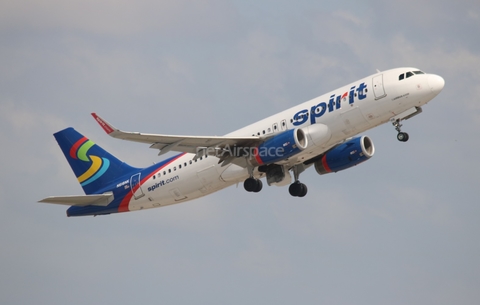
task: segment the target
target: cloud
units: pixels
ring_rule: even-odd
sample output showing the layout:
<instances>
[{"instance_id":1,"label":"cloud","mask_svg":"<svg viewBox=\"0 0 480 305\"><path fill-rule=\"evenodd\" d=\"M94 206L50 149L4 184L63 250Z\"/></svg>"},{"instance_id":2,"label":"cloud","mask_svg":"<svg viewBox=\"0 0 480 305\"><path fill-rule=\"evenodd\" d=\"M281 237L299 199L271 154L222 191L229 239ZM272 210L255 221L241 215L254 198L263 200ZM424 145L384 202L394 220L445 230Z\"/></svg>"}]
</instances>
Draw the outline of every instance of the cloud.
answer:
<instances>
[{"instance_id":1,"label":"cloud","mask_svg":"<svg viewBox=\"0 0 480 305\"><path fill-rule=\"evenodd\" d=\"M6 2L0 14L0 28L7 29L64 30L85 32L98 35L112 35L118 37L129 37L146 31L153 33L168 35L171 31L178 35L210 37L224 33L230 21L235 18L233 10L229 5L217 0L187 1L155 1L145 0L132 2L127 0L113 1L71 1L49 0L40 2L35 1L22 0Z\"/></svg>"}]
</instances>

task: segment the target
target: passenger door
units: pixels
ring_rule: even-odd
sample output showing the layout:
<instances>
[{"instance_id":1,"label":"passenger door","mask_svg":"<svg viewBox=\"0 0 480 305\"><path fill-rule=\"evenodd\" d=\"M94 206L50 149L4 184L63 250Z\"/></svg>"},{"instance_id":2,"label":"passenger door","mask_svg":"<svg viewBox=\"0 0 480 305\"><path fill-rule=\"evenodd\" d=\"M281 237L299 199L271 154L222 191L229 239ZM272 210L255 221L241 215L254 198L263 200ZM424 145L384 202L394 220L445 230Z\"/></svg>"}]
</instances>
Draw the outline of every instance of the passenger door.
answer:
<instances>
[{"instance_id":1,"label":"passenger door","mask_svg":"<svg viewBox=\"0 0 480 305\"><path fill-rule=\"evenodd\" d=\"M131 176L130 181L130 183L131 191L135 199L138 199L144 196L143 190L142 190L140 182L141 182L140 177L141 177L141 173L137 173L137 174ZM138 193L137 190L135 188L138 184Z\"/></svg>"}]
</instances>

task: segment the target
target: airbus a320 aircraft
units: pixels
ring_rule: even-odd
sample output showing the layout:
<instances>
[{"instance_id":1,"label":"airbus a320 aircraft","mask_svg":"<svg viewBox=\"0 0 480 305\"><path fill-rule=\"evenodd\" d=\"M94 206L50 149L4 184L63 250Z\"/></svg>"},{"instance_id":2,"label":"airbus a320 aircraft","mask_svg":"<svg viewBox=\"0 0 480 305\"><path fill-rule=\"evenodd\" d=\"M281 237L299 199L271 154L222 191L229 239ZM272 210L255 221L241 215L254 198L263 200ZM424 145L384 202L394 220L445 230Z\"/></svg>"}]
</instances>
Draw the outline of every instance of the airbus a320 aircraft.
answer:
<instances>
[{"instance_id":1,"label":"airbus a320 aircraft","mask_svg":"<svg viewBox=\"0 0 480 305\"><path fill-rule=\"evenodd\" d=\"M375 151L373 142L369 137L356 135L384 123L391 122L397 131L397 140L405 142L410 136L401 130L401 122L422 112L422 107L440 93L444 86L444 79L437 75L425 73L415 68L397 68L369 76L223 136L178 136L121 131L94 113L93 117L110 136L120 139L150 144L150 148L160 149L159 155L172 151L181 152L161 162L145 168L134 168L119 160L72 128L67 128L54 134L57 141L86 195L47 197L39 202L69 205L67 216L101 215L139 210L176 204L201 197L242 182L247 192L261 192L264 177L269 186L289 186L290 195L303 198L307 193L307 186L299 181L300 174L312 165L320 176L350 168L371 158Z\"/></svg>"}]
</instances>

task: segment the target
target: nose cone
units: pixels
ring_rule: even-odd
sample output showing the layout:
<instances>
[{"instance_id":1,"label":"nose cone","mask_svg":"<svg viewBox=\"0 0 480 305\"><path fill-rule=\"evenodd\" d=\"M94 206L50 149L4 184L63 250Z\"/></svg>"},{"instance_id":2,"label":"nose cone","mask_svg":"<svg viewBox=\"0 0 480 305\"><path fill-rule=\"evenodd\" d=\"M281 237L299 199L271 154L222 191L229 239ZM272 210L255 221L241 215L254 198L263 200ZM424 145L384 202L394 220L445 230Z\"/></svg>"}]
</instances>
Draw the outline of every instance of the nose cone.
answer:
<instances>
[{"instance_id":1,"label":"nose cone","mask_svg":"<svg viewBox=\"0 0 480 305\"><path fill-rule=\"evenodd\" d=\"M434 93L435 95L439 94L444 87L445 82L443 78L440 76L432 74L429 74L428 77L428 83L433 94Z\"/></svg>"}]
</instances>

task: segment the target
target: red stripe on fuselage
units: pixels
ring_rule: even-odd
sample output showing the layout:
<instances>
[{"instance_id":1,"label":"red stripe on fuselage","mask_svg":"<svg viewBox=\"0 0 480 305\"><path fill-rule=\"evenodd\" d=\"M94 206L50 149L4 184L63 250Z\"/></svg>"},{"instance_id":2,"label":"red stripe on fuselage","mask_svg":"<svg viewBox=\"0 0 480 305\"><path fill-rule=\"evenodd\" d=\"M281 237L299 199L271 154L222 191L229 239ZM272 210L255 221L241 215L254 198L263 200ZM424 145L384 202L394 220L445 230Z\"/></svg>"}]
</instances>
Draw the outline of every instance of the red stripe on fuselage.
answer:
<instances>
[{"instance_id":1,"label":"red stripe on fuselage","mask_svg":"<svg viewBox=\"0 0 480 305\"><path fill-rule=\"evenodd\" d=\"M84 137L80 139L71 147L70 152L70 157L74 158L72 159L77 159L77 153L78 149L82 144L88 140L86 137Z\"/></svg>"},{"instance_id":2,"label":"red stripe on fuselage","mask_svg":"<svg viewBox=\"0 0 480 305\"><path fill-rule=\"evenodd\" d=\"M187 153L182 153L175 158L155 170L154 170L148 175L141 180L140 183L135 186L133 190L132 188L129 193L127 193L121 202L118 208L118 213L125 212L129 212L129 205L130 201L133 196L133 195L138 189L142 185L151 177L156 173L162 169L186 154Z\"/></svg>"},{"instance_id":3,"label":"red stripe on fuselage","mask_svg":"<svg viewBox=\"0 0 480 305\"><path fill-rule=\"evenodd\" d=\"M322 163L325 170L329 173L331 172L331 170L328 164L326 159L326 155L324 155L321 160L322 160Z\"/></svg>"},{"instance_id":4,"label":"red stripe on fuselage","mask_svg":"<svg viewBox=\"0 0 480 305\"><path fill-rule=\"evenodd\" d=\"M254 155L256 160L259 165L263 165L264 163L261 158L258 152L258 148L255 148L254 151Z\"/></svg>"}]
</instances>

